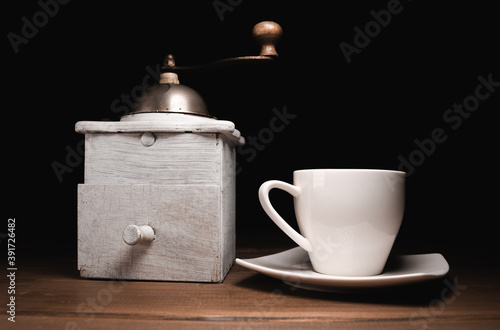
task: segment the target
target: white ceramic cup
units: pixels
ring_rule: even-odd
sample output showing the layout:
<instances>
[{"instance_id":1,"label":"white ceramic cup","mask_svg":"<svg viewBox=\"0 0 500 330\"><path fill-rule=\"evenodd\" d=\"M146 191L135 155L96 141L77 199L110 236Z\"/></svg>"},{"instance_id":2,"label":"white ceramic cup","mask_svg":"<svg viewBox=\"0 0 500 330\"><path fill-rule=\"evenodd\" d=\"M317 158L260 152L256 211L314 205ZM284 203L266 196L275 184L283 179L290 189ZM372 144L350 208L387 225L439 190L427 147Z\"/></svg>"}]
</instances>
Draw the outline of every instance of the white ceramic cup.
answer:
<instances>
[{"instance_id":1,"label":"white ceramic cup","mask_svg":"<svg viewBox=\"0 0 500 330\"><path fill-rule=\"evenodd\" d=\"M281 181L273 180L263 183L259 190L259 197L262 207L271 219L293 240L308 252L314 271L328 275L349 276L368 276L380 274L383 270L401 224L404 210L405 188L405 173L399 171L360 169L314 169L293 171L293 185ZM269 191L274 188L281 189L291 194L294 198L295 213L301 234L297 232L278 214L270 203Z\"/></svg>"}]
</instances>

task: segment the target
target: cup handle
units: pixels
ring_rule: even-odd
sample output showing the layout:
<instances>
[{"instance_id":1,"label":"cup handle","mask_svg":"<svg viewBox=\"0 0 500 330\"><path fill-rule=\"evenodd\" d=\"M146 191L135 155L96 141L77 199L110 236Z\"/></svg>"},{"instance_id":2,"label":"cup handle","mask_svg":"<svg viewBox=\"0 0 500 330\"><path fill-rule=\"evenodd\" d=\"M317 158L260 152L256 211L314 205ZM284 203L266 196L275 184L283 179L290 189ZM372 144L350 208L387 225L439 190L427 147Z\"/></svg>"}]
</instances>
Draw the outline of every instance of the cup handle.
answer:
<instances>
[{"instance_id":1,"label":"cup handle","mask_svg":"<svg viewBox=\"0 0 500 330\"><path fill-rule=\"evenodd\" d=\"M300 188L296 186L280 181L275 180L264 182L261 186L258 193L260 202L264 210L271 219L275 222L277 226L302 248L311 253L313 250L312 246L309 240L301 235L290 226L276 211L271 204L269 197L269 193L271 189L275 188L282 189L297 198L300 194Z\"/></svg>"}]
</instances>

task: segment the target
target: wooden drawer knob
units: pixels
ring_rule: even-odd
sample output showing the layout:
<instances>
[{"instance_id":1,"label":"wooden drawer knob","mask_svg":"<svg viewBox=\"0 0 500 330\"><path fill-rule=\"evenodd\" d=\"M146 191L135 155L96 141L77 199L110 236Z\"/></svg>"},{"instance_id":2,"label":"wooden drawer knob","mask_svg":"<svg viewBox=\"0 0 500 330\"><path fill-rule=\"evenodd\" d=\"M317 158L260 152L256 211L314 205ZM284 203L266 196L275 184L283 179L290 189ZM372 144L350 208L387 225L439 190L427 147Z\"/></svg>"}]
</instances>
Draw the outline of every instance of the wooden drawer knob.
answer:
<instances>
[{"instance_id":1,"label":"wooden drawer knob","mask_svg":"<svg viewBox=\"0 0 500 330\"><path fill-rule=\"evenodd\" d=\"M145 245L151 243L155 238L155 234L154 229L147 225L142 226L132 225L128 225L123 231L122 237L125 243L129 245L133 245L140 244Z\"/></svg>"}]
</instances>

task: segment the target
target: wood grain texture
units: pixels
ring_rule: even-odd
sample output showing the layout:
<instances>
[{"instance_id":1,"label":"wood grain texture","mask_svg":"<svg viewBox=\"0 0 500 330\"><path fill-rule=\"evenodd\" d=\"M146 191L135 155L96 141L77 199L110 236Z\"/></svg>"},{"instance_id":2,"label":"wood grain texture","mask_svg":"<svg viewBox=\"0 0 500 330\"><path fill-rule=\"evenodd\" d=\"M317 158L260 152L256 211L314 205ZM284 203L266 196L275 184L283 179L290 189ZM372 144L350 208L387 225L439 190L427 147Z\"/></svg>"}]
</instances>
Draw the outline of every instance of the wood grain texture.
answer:
<instances>
[{"instance_id":1,"label":"wood grain texture","mask_svg":"<svg viewBox=\"0 0 500 330\"><path fill-rule=\"evenodd\" d=\"M198 134L156 133L154 143L145 146L141 133L96 133L86 134L85 157L85 184L79 186L78 209L78 236L79 268L83 277L116 278L155 280L198 281L221 282L234 261L235 249L235 149L222 134ZM157 233L157 239L146 247L128 246L118 237L128 225L150 225Z\"/></svg>"},{"instance_id":2,"label":"wood grain texture","mask_svg":"<svg viewBox=\"0 0 500 330\"><path fill-rule=\"evenodd\" d=\"M245 144L245 140L232 122L203 117L178 114L143 113L122 117L120 122L92 121L81 121L76 123L75 128L76 132L87 134L104 133L142 133L146 132L161 133L181 133L190 132L194 134L204 134L219 133L224 135L230 143L236 146Z\"/></svg>"},{"instance_id":3,"label":"wood grain texture","mask_svg":"<svg viewBox=\"0 0 500 330\"><path fill-rule=\"evenodd\" d=\"M78 122L75 130L85 134L85 169L84 184L78 187L78 267L83 277L150 280L221 282L235 260L235 188L236 146L245 141L230 122L194 116L170 114L166 115L145 113L125 117L119 122ZM148 225L154 230L155 240L146 244L135 244L139 236L138 232L124 232L125 228Z\"/></svg>"},{"instance_id":4,"label":"wood grain texture","mask_svg":"<svg viewBox=\"0 0 500 330\"><path fill-rule=\"evenodd\" d=\"M82 277L184 281L220 282L231 265L234 257L234 247L221 245L225 231L234 231L233 221L222 222L221 187L216 185L169 185L95 185L83 184L78 186L78 266ZM149 226L155 230L155 240L148 244L130 246L123 241L122 232L128 225Z\"/></svg>"},{"instance_id":5,"label":"wood grain texture","mask_svg":"<svg viewBox=\"0 0 500 330\"><path fill-rule=\"evenodd\" d=\"M85 145L85 183L92 184L196 184L220 184L222 178L223 148L230 148L224 142L221 134L195 134L155 133L156 139L154 144L148 147L143 146L141 142L142 133L111 134L101 133L86 134Z\"/></svg>"},{"instance_id":6,"label":"wood grain texture","mask_svg":"<svg viewBox=\"0 0 500 330\"><path fill-rule=\"evenodd\" d=\"M235 264L222 284L196 283L91 280L80 278L75 266L77 260L52 258L20 259L18 275L16 279L16 323L12 324L6 320L6 316L0 320L0 328L5 329L171 329L329 329L333 328L372 329L493 329L500 328L500 265L494 255L467 256L462 253L453 254L444 252L451 265L451 271L448 277L427 283L378 292L352 295L315 292L293 288L276 279L269 278ZM253 250L238 250L238 257L245 258L261 256L280 250ZM443 298L442 293L447 287L445 280L463 287L454 293L449 291ZM1 301L8 301L6 289L0 292ZM0 286L7 288L7 277L1 277Z\"/></svg>"}]
</instances>

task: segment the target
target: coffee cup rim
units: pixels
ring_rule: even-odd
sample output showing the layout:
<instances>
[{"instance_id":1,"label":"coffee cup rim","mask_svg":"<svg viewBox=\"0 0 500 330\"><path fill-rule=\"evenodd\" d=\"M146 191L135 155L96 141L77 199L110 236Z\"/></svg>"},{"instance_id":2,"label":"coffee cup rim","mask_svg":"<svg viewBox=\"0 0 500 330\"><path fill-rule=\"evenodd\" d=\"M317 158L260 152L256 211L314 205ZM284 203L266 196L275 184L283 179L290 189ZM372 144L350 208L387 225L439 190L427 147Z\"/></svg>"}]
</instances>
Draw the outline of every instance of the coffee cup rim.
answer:
<instances>
[{"instance_id":1,"label":"coffee cup rim","mask_svg":"<svg viewBox=\"0 0 500 330\"><path fill-rule=\"evenodd\" d=\"M323 168L319 168L317 169L305 169L295 170L294 173L307 172L321 171L324 172L366 172L389 173L406 175L406 172L397 170L377 169L343 169Z\"/></svg>"}]
</instances>

